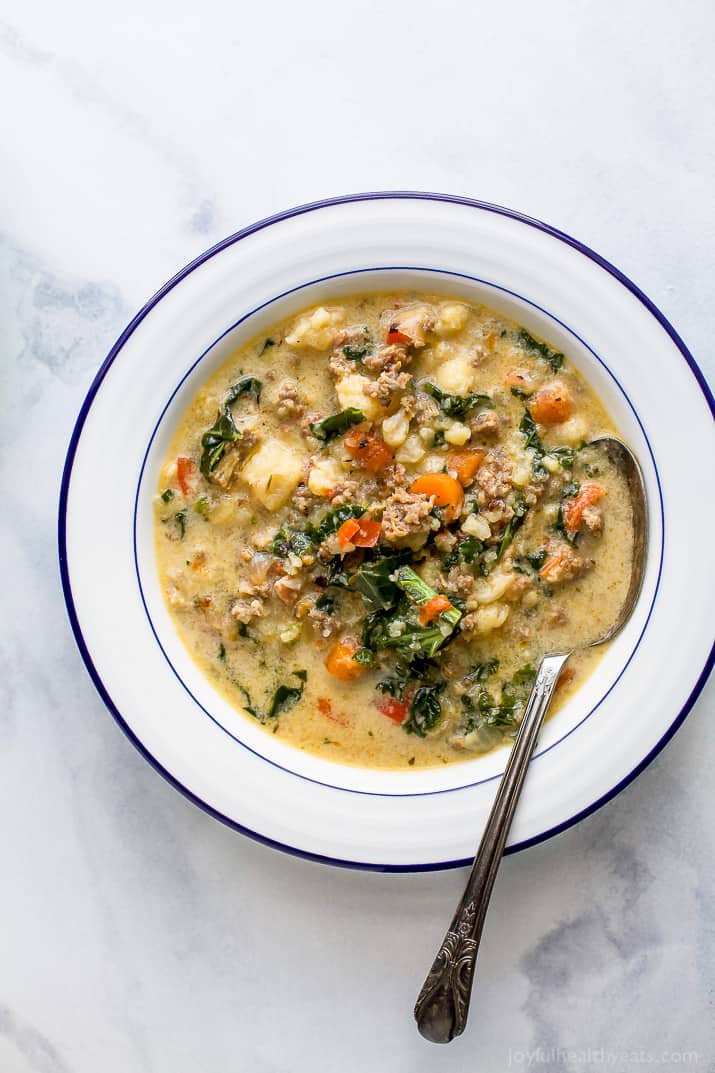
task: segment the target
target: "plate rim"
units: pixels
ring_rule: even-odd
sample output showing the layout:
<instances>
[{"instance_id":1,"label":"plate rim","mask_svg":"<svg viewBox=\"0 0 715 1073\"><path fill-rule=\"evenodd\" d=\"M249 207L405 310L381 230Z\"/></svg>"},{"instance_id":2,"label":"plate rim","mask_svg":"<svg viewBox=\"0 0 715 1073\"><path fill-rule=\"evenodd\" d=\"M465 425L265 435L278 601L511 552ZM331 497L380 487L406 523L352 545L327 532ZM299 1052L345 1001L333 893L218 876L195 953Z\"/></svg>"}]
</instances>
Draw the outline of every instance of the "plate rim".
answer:
<instances>
[{"instance_id":1,"label":"plate rim","mask_svg":"<svg viewBox=\"0 0 715 1073\"><path fill-rule=\"evenodd\" d=\"M70 437L62 473L58 507L58 557L64 601L74 638L91 680L110 713L133 745L158 773L195 805L229 827L263 844L301 858L329 865L370 871L403 873L446 870L471 864L471 858L415 864L360 862L316 853L283 843L251 829L216 809L189 789L158 760L130 727L113 701L94 664L82 632L72 594L67 553L67 509L74 459L87 416L105 377L130 336L160 301L185 278L215 255L244 238L276 223L326 207L365 201L393 200L413 200L445 202L493 213L523 223L563 242L599 265L635 296L666 332L688 365L715 419L715 400L703 372L678 333L656 304L625 274L591 248L564 232L540 220L500 205L458 195L407 190L365 192L336 196L299 205L265 217L231 234L200 254L177 272L143 305L119 335L94 377L81 406ZM655 759L682 724L696 702L715 663L715 642L703 667L684 704L659 740L639 763L609 790L585 808L543 832L507 848L505 853L515 853L553 837L591 815L622 791Z\"/></svg>"}]
</instances>

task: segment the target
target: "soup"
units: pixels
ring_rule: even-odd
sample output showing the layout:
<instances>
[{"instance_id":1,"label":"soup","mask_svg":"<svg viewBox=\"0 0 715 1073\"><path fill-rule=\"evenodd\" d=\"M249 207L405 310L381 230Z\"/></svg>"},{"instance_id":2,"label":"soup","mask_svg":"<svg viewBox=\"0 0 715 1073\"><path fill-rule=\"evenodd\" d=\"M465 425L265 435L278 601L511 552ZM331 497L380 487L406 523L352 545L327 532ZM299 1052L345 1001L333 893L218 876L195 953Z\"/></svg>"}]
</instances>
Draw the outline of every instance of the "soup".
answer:
<instances>
[{"instance_id":1,"label":"soup","mask_svg":"<svg viewBox=\"0 0 715 1073\"><path fill-rule=\"evenodd\" d=\"M413 292L361 294L308 309L241 347L201 388L180 421L162 468L155 500L157 562L167 604L186 647L210 680L243 714L293 746L335 761L380 768L417 768L464 760L509 742L517 730L540 657L594 640L617 615L628 585L632 547L632 520L627 487L616 470L590 440L615 431L597 396L561 352L506 318L472 302ZM599 655L584 649L572 657L557 689L556 707L586 679Z\"/></svg>"}]
</instances>

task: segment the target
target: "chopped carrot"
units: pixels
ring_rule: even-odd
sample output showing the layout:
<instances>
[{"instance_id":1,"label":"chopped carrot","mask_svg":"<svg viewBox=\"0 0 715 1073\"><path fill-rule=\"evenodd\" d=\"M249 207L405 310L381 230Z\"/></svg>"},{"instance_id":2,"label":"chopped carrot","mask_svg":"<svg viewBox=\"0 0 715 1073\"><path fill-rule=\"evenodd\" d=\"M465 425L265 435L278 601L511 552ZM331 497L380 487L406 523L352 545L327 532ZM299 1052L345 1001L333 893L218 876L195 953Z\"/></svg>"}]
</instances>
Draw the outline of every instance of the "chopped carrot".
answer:
<instances>
[{"instance_id":1,"label":"chopped carrot","mask_svg":"<svg viewBox=\"0 0 715 1073\"><path fill-rule=\"evenodd\" d=\"M326 667L330 674L341 680L349 680L359 677L365 669L364 665L355 661L353 657L361 646L353 638L343 638L335 643L331 648L325 660Z\"/></svg>"},{"instance_id":2,"label":"chopped carrot","mask_svg":"<svg viewBox=\"0 0 715 1073\"><path fill-rule=\"evenodd\" d=\"M454 520L460 512L464 496L462 486L455 478L443 473L421 475L412 483L410 491L433 497L435 506L446 508L445 517L447 521Z\"/></svg>"},{"instance_id":3,"label":"chopped carrot","mask_svg":"<svg viewBox=\"0 0 715 1073\"><path fill-rule=\"evenodd\" d=\"M561 563L564 557L563 551L559 551L547 559L539 571L539 577L544 580L548 581L552 579Z\"/></svg>"},{"instance_id":4,"label":"chopped carrot","mask_svg":"<svg viewBox=\"0 0 715 1073\"><path fill-rule=\"evenodd\" d=\"M193 463L190 458L183 456L178 456L176 463L176 469L177 481L182 495L187 496L190 490L190 485L193 469Z\"/></svg>"},{"instance_id":5,"label":"chopped carrot","mask_svg":"<svg viewBox=\"0 0 715 1073\"><path fill-rule=\"evenodd\" d=\"M340 547L344 549L349 543L357 547L372 547L377 544L382 528L381 523L367 519L349 519L338 528L337 536Z\"/></svg>"},{"instance_id":6,"label":"chopped carrot","mask_svg":"<svg viewBox=\"0 0 715 1073\"><path fill-rule=\"evenodd\" d=\"M485 456L485 451L478 449L467 450L467 451L450 453L447 458L447 464L448 468L455 471L458 479L463 486L469 485L473 480L477 471Z\"/></svg>"},{"instance_id":7,"label":"chopped carrot","mask_svg":"<svg viewBox=\"0 0 715 1073\"><path fill-rule=\"evenodd\" d=\"M330 700L324 697L320 697L317 702L319 712L326 718L335 723L345 727L350 725L348 720L343 716L334 712Z\"/></svg>"},{"instance_id":8,"label":"chopped carrot","mask_svg":"<svg viewBox=\"0 0 715 1073\"><path fill-rule=\"evenodd\" d=\"M573 411L573 399L570 392L562 383L554 382L539 389L529 402L529 410L534 421L544 425L551 425L563 423L570 417Z\"/></svg>"},{"instance_id":9,"label":"chopped carrot","mask_svg":"<svg viewBox=\"0 0 715 1073\"><path fill-rule=\"evenodd\" d=\"M580 527L585 509L596 503L607 494L606 490L599 482L591 481L583 484L575 498L565 500L562 509L564 524L569 533L575 533Z\"/></svg>"},{"instance_id":10,"label":"chopped carrot","mask_svg":"<svg viewBox=\"0 0 715 1073\"><path fill-rule=\"evenodd\" d=\"M400 344L409 345L412 341L410 337L395 327L390 327L387 333L386 340L388 344Z\"/></svg>"},{"instance_id":11,"label":"chopped carrot","mask_svg":"<svg viewBox=\"0 0 715 1073\"><path fill-rule=\"evenodd\" d=\"M533 390L533 383L529 374L525 369L513 367L508 370L505 376L505 384L510 387L515 387L527 392Z\"/></svg>"},{"instance_id":12,"label":"chopped carrot","mask_svg":"<svg viewBox=\"0 0 715 1073\"><path fill-rule=\"evenodd\" d=\"M408 711L408 703L391 697L384 696L378 698L374 701L375 705L381 713L391 720L400 724L404 722Z\"/></svg>"},{"instance_id":13,"label":"chopped carrot","mask_svg":"<svg viewBox=\"0 0 715 1073\"><path fill-rule=\"evenodd\" d=\"M344 440L344 446L349 455L358 462L369 472L375 474L382 472L393 460L394 454L384 441L364 426L358 426L350 431Z\"/></svg>"},{"instance_id":14,"label":"chopped carrot","mask_svg":"<svg viewBox=\"0 0 715 1073\"><path fill-rule=\"evenodd\" d=\"M419 611L419 621L421 625L426 625L443 613L452 609L453 606L447 597L439 593L420 606Z\"/></svg>"},{"instance_id":15,"label":"chopped carrot","mask_svg":"<svg viewBox=\"0 0 715 1073\"><path fill-rule=\"evenodd\" d=\"M359 522L355 519L349 519L341 525L337 531L337 537L340 548L344 547L351 542L353 536L358 533L360 527Z\"/></svg>"},{"instance_id":16,"label":"chopped carrot","mask_svg":"<svg viewBox=\"0 0 715 1073\"><path fill-rule=\"evenodd\" d=\"M581 560L575 555L569 545L561 544L545 562L539 571L539 577L546 582L555 583L570 580L579 572Z\"/></svg>"}]
</instances>

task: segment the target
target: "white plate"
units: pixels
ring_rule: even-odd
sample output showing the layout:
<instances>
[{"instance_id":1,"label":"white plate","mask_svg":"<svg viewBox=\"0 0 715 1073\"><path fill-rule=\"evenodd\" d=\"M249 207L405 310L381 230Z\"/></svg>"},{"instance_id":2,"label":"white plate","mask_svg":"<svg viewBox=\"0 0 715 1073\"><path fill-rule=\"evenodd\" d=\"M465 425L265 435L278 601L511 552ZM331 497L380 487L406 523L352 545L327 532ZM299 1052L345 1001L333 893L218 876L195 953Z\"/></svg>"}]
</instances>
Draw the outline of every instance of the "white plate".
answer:
<instances>
[{"instance_id":1,"label":"white plate","mask_svg":"<svg viewBox=\"0 0 715 1073\"><path fill-rule=\"evenodd\" d=\"M715 456L711 396L691 355L665 318L630 281L591 251L554 229L496 206L438 195L393 193L352 196L297 208L252 226L220 243L180 272L141 310L114 345L87 395L70 442L61 491L59 531L61 573L69 615L85 664L109 709L138 748L174 785L218 818L271 845L327 862L387 870L413 870L462 864L471 858L506 758L506 750L442 769L394 773L356 769L319 759L285 745L233 710L196 668L179 641L159 591L153 548L151 503L160 464L176 421L197 388L237 345L290 312L328 296L360 290L413 286L473 298L505 312L564 351L595 387L643 466L649 499L650 547L644 589L633 617L586 684L544 728L510 835L509 850L522 848L566 828L613 796L655 756L688 713L712 665L713 574L693 576L697 534L715 532L713 497L704 495L702 472ZM107 519L107 490L111 490L111 525Z\"/></svg>"}]
</instances>

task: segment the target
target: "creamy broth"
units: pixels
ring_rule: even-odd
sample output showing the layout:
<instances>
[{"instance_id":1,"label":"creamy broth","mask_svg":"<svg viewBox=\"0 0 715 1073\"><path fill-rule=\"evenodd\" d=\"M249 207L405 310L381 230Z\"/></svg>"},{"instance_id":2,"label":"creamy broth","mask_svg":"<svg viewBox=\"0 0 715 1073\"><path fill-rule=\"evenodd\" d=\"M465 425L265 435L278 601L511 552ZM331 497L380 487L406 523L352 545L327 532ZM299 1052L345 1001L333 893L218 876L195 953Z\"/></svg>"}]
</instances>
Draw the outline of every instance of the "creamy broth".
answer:
<instances>
[{"instance_id":1,"label":"creamy broth","mask_svg":"<svg viewBox=\"0 0 715 1073\"><path fill-rule=\"evenodd\" d=\"M632 520L627 490L617 471L589 441L615 431L597 396L564 356L511 321L478 304L423 293L401 292L344 297L290 318L240 348L202 387L180 421L161 470L155 502L157 562L163 591L181 638L203 671L237 709L288 743L334 761L381 768L427 767L471 758L512 740L541 655L592 641L615 619L627 590L632 550ZM599 656L588 649L572 656L557 692L555 708L583 683Z\"/></svg>"}]
</instances>

